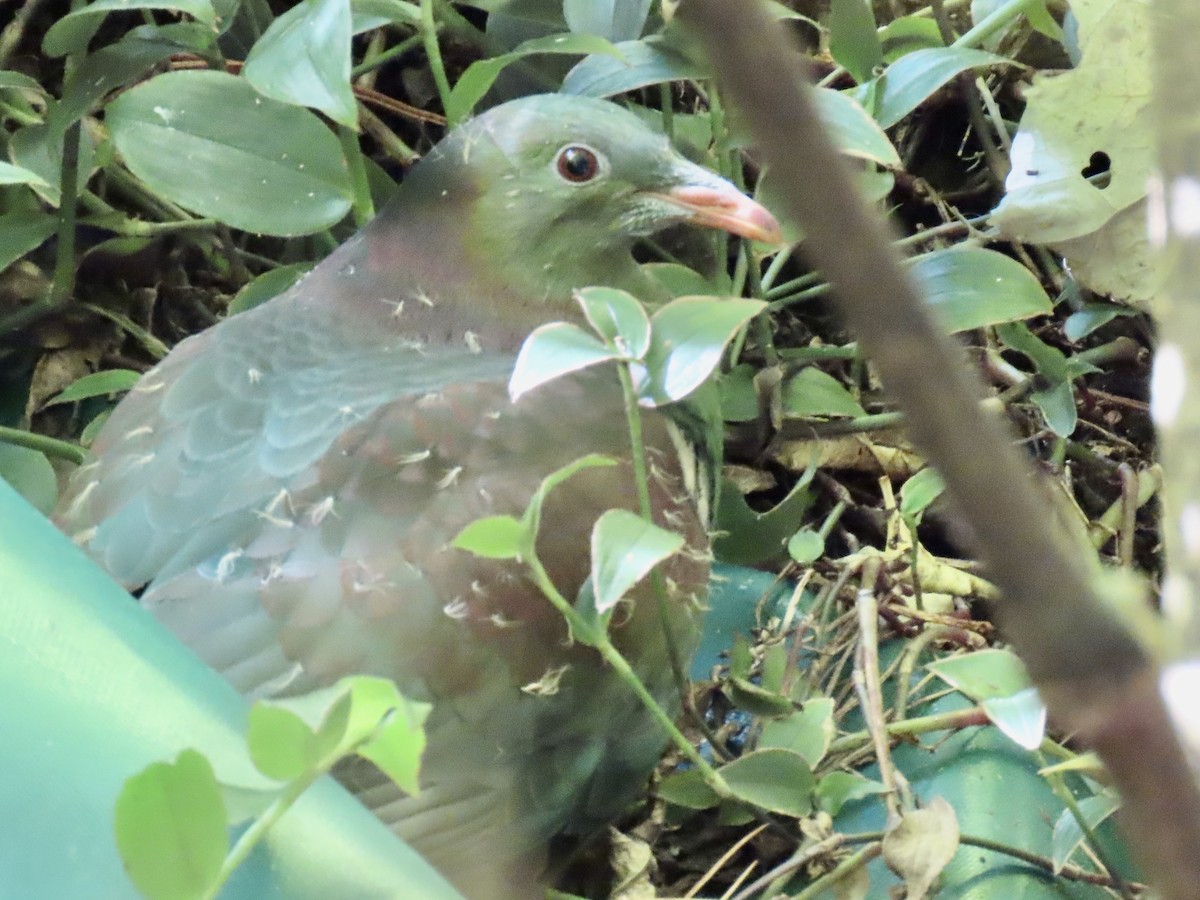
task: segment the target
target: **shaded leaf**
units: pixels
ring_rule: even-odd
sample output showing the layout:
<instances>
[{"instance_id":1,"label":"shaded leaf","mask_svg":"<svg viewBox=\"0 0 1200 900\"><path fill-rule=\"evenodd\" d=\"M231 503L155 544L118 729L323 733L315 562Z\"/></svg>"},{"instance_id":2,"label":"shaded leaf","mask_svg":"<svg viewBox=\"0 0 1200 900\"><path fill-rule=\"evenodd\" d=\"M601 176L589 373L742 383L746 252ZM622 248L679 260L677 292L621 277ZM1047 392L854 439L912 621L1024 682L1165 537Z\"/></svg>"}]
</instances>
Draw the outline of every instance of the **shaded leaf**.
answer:
<instances>
[{"instance_id":1,"label":"shaded leaf","mask_svg":"<svg viewBox=\"0 0 1200 900\"><path fill-rule=\"evenodd\" d=\"M814 498L808 487L811 477L799 481L784 500L772 509L761 513L751 509L739 490L728 479L722 482L717 525L713 546L715 555L724 562L749 565L774 557L783 552L787 541L796 531Z\"/></svg>"},{"instance_id":2,"label":"shaded leaf","mask_svg":"<svg viewBox=\"0 0 1200 900\"><path fill-rule=\"evenodd\" d=\"M1024 266L1009 257L994 251L975 247L958 247L935 252L913 259L910 271L921 283L927 299L935 314L947 331L956 332L1001 324L1052 312L1052 302L1036 277Z\"/></svg>"},{"instance_id":3,"label":"shaded leaf","mask_svg":"<svg viewBox=\"0 0 1200 900\"><path fill-rule=\"evenodd\" d=\"M785 418L808 418L838 416L854 418L868 415L843 384L832 376L815 366L809 366L801 369L785 381L781 391L782 413Z\"/></svg>"},{"instance_id":4,"label":"shaded leaf","mask_svg":"<svg viewBox=\"0 0 1200 900\"><path fill-rule=\"evenodd\" d=\"M125 12L136 9L163 10L185 14L211 27L216 25L216 13L210 0L92 0L92 2L61 17L48 29L42 43L42 49L49 56L61 56L86 50L86 46L102 20L110 12Z\"/></svg>"},{"instance_id":5,"label":"shaded leaf","mask_svg":"<svg viewBox=\"0 0 1200 900\"><path fill-rule=\"evenodd\" d=\"M817 766L824 757L836 733L836 724L833 717L834 705L832 698L819 697L805 701L802 709L794 712L786 718L765 723L758 744L760 748L781 748L800 754L811 767Z\"/></svg>"},{"instance_id":6,"label":"shaded leaf","mask_svg":"<svg viewBox=\"0 0 1200 900\"><path fill-rule=\"evenodd\" d=\"M0 477L19 493L29 503L47 516L54 507L57 499L58 486L54 468L43 452L36 450L0 441Z\"/></svg>"},{"instance_id":7,"label":"shaded leaf","mask_svg":"<svg viewBox=\"0 0 1200 900\"><path fill-rule=\"evenodd\" d=\"M926 99L960 72L1009 62L1006 58L979 50L962 47L937 47L914 51L898 59L877 80L873 109L875 120L884 128L890 128L915 109Z\"/></svg>"},{"instance_id":8,"label":"shaded leaf","mask_svg":"<svg viewBox=\"0 0 1200 900\"><path fill-rule=\"evenodd\" d=\"M880 782L867 779L856 773L836 771L823 776L817 784L816 793L818 807L832 816L836 816L845 803L869 796L886 793L886 787Z\"/></svg>"},{"instance_id":9,"label":"shaded leaf","mask_svg":"<svg viewBox=\"0 0 1200 900\"><path fill-rule=\"evenodd\" d=\"M297 263L273 268L255 278L240 289L228 306L227 315L233 315L253 308L281 294L297 282L314 267L312 263Z\"/></svg>"},{"instance_id":10,"label":"shaded leaf","mask_svg":"<svg viewBox=\"0 0 1200 900\"><path fill-rule=\"evenodd\" d=\"M706 69L678 49L659 39L651 37L643 40L619 42L616 46L619 56L593 54L584 59L568 72L560 88L562 93L602 98L648 86L676 80L700 79L707 76Z\"/></svg>"},{"instance_id":11,"label":"shaded leaf","mask_svg":"<svg viewBox=\"0 0 1200 900\"><path fill-rule=\"evenodd\" d=\"M640 37L652 0L563 0L562 6L563 16L572 32L598 36L614 42L632 40Z\"/></svg>"},{"instance_id":12,"label":"shaded leaf","mask_svg":"<svg viewBox=\"0 0 1200 900\"><path fill-rule=\"evenodd\" d=\"M774 748L748 753L721 767L719 772L739 799L769 811L797 817L807 816L812 810L812 799L816 783L812 771L801 755L788 750Z\"/></svg>"},{"instance_id":13,"label":"shaded leaf","mask_svg":"<svg viewBox=\"0 0 1200 900\"><path fill-rule=\"evenodd\" d=\"M600 54L595 58L615 57L623 60L621 51L604 38L587 34L556 34L531 39L522 43L509 53L472 63L457 81L447 102L446 114L450 123L457 123L466 117L492 86L502 71L512 63L524 57L541 54Z\"/></svg>"},{"instance_id":14,"label":"shaded leaf","mask_svg":"<svg viewBox=\"0 0 1200 900\"><path fill-rule=\"evenodd\" d=\"M1015 654L1010 651L1001 649L988 649L957 656L943 658L930 663L926 667L963 694L976 701L994 698L1011 696L1032 686L1023 664Z\"/></svg>"},{"instance_id":15,"label":"shaded leaf","mask_svg":"<svg viewBox=\"0 0 1200 900\"><path fill-rule=\"evenodd\" d=\"M141 373L127 369L112 369L98 372L79 378L58 394L46 402L45 406L77 401L88 398L123 392L132 388L141 377Z\"/></svg>"},{"instance_id":16,"label":"shaded leaf","mask_svg":"<svg viewBox=\"0 0 1200 900\"><path fill-rule=\"evenodd\" d=\"M707 809L719 804L719 797L705 782L699 770L695 768L671 773L660 781L657 788L657 795L667 802L688 809Z\"/></svg>"},{"instance_id":17,"label":"shaded leaf","mask_svg":"<svg viewBox=\"0 0 1200 900\"><path fill-rule=\"evenodd\" d=\"M248 231L283 236L306 234L324 228L341 219L351 206L348 177L337 138L309 111L262 97L243 79L216 71L181 71L162 74L124 93L107 108L106 121L113 139L129 168L153 189L186 208Z\"/></svg>"}]
</instances>

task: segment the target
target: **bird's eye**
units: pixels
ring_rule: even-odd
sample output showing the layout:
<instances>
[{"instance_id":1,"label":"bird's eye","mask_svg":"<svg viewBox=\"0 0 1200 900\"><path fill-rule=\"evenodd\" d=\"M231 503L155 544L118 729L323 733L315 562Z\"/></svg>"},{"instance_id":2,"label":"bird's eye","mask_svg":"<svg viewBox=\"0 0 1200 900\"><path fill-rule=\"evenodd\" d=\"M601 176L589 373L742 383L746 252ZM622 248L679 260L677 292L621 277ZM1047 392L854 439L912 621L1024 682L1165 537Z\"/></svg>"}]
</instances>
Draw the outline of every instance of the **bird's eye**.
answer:
<instances>
[{"instance_id":1,"label":"bird's eye","mask_svg":"<svg viewBox=\"0 0 1200 900\"><path fill-rule=\"evenodd\" d=\"M584 183L593 179L599 173L600 165L596 153L587 147L576 145L570 145L560 150L557 157L556 166L558 174L567 181L574 183Z\"/></svg>"}]
</instances>

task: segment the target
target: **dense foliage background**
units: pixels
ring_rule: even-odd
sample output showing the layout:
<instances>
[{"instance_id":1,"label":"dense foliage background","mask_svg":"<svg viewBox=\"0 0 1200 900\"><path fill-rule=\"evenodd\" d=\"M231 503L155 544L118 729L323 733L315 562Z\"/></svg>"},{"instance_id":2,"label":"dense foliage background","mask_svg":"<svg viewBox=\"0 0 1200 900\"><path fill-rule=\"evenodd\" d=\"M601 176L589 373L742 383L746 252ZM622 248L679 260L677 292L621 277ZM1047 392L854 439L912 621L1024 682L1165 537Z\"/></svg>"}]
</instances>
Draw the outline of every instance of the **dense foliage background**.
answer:
<instances>
[{"instance_id":1,"label":"dense foliage background","mask_svg":"<svg viewBox=\"0 0 1200 900\"><path fill-rule=\"evenodd\" d=\"M855 341L826 305L828 285L805 264L803 242L782 250L681 233L639 250L675 294L758 297L767 307L731 344L719 382L726 462L715 553L728 567L715 588L708 638L693 669L695 710L685 730L735 789L725 798L672 755L646 804L622 822L616 896L768 896L772 890L880 897L902 880L910 897L1136 896L1140 889L1107 820L1117 805L1097 763L1052 729L1016 657L999 642L990 618L998 593L969 555L966 535ZM489 2L101 0L70 10L53 0L26 0L0 38L0 304L0 474L40 510L52 508L59 483L120 393L181 338L278 293L374 213L406 168L452 124L504 98L545 90L614 98L660 126L688 153L773 205L772 172L757 165L735 111L726 108L702 54L674 18L673 4L636 0L493 0ZM1153 511L1162 480L1153 458L1146 389L1153 330L1145 312L1159 291L1142 222L1150 166L1147 2L1018 0L789 2L770 5L819 76L822 122L859 177L862 194L892 224L940 322L961 340L1053 488L1046 514L1060 516L1080 554L1152 582L1162 571ZM153 896L202 896L223 866L227 810L216 807L220 846L204 853L202 887L138 885ZM317 758L279 781L311 780L333 762ZM333 740L344 753L361 749L367 733ZM125 846L126 855L194 852L185 850Z\"/></svg>"}]
</instances>

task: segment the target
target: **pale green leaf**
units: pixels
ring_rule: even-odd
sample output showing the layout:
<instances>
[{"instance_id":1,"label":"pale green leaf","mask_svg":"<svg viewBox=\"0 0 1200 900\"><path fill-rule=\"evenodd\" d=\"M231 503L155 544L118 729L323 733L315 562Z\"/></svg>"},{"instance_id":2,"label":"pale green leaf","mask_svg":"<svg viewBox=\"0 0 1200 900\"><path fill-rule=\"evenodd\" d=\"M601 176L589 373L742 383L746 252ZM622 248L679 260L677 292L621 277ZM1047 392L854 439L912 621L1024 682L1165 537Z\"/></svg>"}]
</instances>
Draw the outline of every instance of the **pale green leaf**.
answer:
<instances>
[{"instance_id":1,"label":"pale green leaf","mask_svg":"<svg viewBox=\"0 0 1200 900\"><path fill-rule=\"evenodd\" d=\"M320 759L315 735L307 723L294 713L281 707L259 702L251 708L248 719L247 742L251 758L256 768L265 775L279 781L289 781L314 770Z\"/></svg>"},{"instance_id":2,"label":"pale green leaf","mask_svg":"<svg viewBox=\"0 0 1200 900\"><path fill-rule=\"evenodd\" d=\"M680 535L662 528L630 511L622 509L611 509L602 514L594 525L591 541L592 578L597 612L604 613L613 608L635 584L642 580L654 567L680 550L685 539Z\"/></svg>"},{"instance_id":3,"label":"pale green leaf","mask_svg":"<svg viewBox=\"0 0 1200 900\"><path fill-rule=\"evenodd\" d=\"M576 297L583 309L586 318L596 332L609 344L613 344L622 355L632 359L641 359L647 351L650 343L650 320L640 302L628 292L604 287L588 287L577 292Z\"/></svg>"},{"instance_id":4,"label":"pale green leaf","mask_svg":"<svg viewBox=\"0 0 1200 900\"><path fill-rule=\"evenodd\" d=\"M350 50L352 27L349 0L304 0L275 19L254 45L245 61L243 75L261 94L285 103L318 109L335 121L353 129L357 123L357 106L350 86L351 63Z\"/></svg>"},{"instance_id":5,"label":"pale green leaf","mask_svg":"<svg viewBox=\"0 0 1200 900\"><path fill-rule=\"evenodd\" d=\"M526 526L520 521L508 515L499 515L475 520L462 529L452 542L452 546L472 553L481 557L495 559L519 559L528 540Z\"/></svg>"},{"instance_id":6,"label":"pale green leaf","mask_svg":"<svg viewBox=\"0 0 1200 900\"><path fill-rule=\"evenodd\" d=\"M203 897L218 877L228 844L225 811L218 784L208 760L196 750L183 750L174 763L155 763L127 780L116 802L115 813L116 842L127 874L143 895L152 900L183 900Z\"/></svg>"},{"instance_id":7,"label":"pale green leaf","mask_svg":"<svg viewBox=\"0 0 1200 900\"><path fill-rule=\"evenodd\" d=\"M707 380L720 362L725 346L745 323L764 309L766 304L759 300L729 299L718 300L707 297L683 297L672 301L656 311L651 319L651 346L645 357L645 367L637 372L639 402L646 406L657 406L683 399Z\"/></svg>"},{"instance_id":8,"label":"pale green leaf","mask_svg":"<svg viewBox=\"0 0 1200 900\"><path fill-rule=\"evenodd\" d=\"M538 327L526 339L519 352L508 387L510 397L514 402L526 393L547 382L590 366L620 357L594 336L574 324L555 322Z\"/></svg>"}]
</instances>

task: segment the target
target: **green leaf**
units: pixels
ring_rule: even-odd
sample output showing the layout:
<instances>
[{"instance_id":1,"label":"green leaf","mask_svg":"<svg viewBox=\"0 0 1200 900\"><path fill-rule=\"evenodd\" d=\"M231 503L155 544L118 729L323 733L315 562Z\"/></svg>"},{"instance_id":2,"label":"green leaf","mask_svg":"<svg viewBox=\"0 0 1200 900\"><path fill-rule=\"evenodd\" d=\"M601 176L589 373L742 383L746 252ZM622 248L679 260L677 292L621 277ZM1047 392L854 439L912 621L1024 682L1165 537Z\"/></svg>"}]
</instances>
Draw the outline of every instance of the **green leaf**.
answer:
<instances>
[{"instance_id":1,"label":"green leaf","mask_svg":"<svg viewBox=\"0 0 1200 900\"><path fill-rule=\"evenodd\" d=\"M599 340L576 325L560 322L540 326L527 337L519 352L508 387L510 398L515 402L526 393L547 382L598 363L619 359L619 355L607 347Z\"/></svg>"},{"instance_id":2,"label":"green leaf","mask_svg":"<svg viewBox=\"0 0 1200 900\"><path fill-rule=\"evenodd\" d=\"M823 776L819 781L816 788L816 796L818 808L832 816L837 816L845 803L869 796L886 793L886 787L880 782L869 780L856 773L836 771Z\"/></svg>"},{"instance_id":3,"label":"green leaf","mask_svg":"<svg viewBox=\"0 0 1200 900\"><path fill-rule=\"evenodd\" d=\"M912 260L910 271L921 283L934 313L945 328L951 333L1009 322L1050 313L1053 305L1037 278L1024 266L1009 257L991 250L971 247L961 247L935 251Z\"/></svg>"},{"instance_id":4,"label":"green leaf","mask_svg":"<svg viewBox=\"0 0 1200 900\"><path fill-rule=\"evenodd\" d=\"M0 161L0 185L23 184L37 185L43 187L50 186L38 174L23 167Z\"/></svg>"},{"instance_id":5,"label":"green leaf","mask_svg":"<svg viewBox=\"0 0 1200 900\"><path fill-rule=\"evenodd\" d=\"M788 541L786 548L789 555L795 562L805 565L813 563L823 555L825 550L825 541L819 532L809 529L803 529L794 533Z\"/></svg>"},{"instance_id":6,"label":"green leaf","mask_svg":"<svg viewBox=\"0 0 1200 900\"><path fill-rule=\"evenodd\" d=\"M42 49L47 55L55 57L84 51L103 18L110 12L126 12L137 9L152 10L165 10L174 13L183 13L209 26L216 27L216 14L209 0L94 0L85 6L61 17L48 29L43 40Z\"/></svg>"},{"instance_id":7,"label":"green leaf","mask_svg":"<svg viewBox=\"0 0 1200 900\"><path fill-rule=\"evenodd\" d=\"M808 366L801 369L784 382L781 393L782 413L785 418L811 418L837 416L854 418L864 416L866 412L845 387L835 378L814 366Z\"/></svg>"},{"instance_id":8,"label":"green leaf","mask_svg":"<svg viewBox=\"0 0 1200 900\"><path fill-rule=\"evenodd\" d=\"M351 12L348 0L305 0L274 20L252 48L244 63L243 76L263 95L288 104L315 108L349 128L357 127L357 106L350 85L351 63Z\"/></svg>"},{"instance_id":9,"label":"green leaf","mask_svg":"<svg viewBox=\"0 0 1200 900\"><path fill-rule=\"evenodd\" d=\"M495 559L520 559L524 549L529 542L526 525L509 515L497 515L476 520L468 524L452 541L452 546L472 553L481 557Z\"/></svg>"},{"instance_id":10,"label":"green leaf","mask_svg":"<svg viewBox=\"0 0 1200 900\"><path fill-rule=\"evenodd\" d=\"M824 757L836 733L836 724L834 718L834 701L827 697L816 697L805 702L802 710L794 712L786 718L770 721L764 724L758 745L759 749L781 748L800 754L811 767L817 766Z\"/></svg>"},{"instance_id":11,"label":"green leaf","mask_svg":"<svg viewBox=\"0 0 1200 900\"><path fill-rule=\"evenodd\" d=\"M290 781L315 770L320 756L314 732L305 721L288 709L259 702L252 706L248 718L247 742L250 755L257 769L265 775L279 781Z\"/></svg>"},{"instance_id":12,"label":"green leaf","mask_svg":"<svg viewBox=\"0 0 1200 900\"><path fill-rule=\"evenodd\" d=\"M502 71L510 64L524 57L539 54L555 54L562 55L599 54L599 59L609 56L621 59L623 54L613 44L601 37L585 34L556 34L532 39L522 43L509 53L472 63L457 81L447 102L446 115L451 123L461 122L470 113L491 87Z\"/></svg>"},{"instance_id":13,"label":"green leaf","mask_svg":"<svg viewBox=\"0 0 1200 900\"><path fill-rule=\"evenodd\" d=\"M593 583L596 609L602 614L613 608L633 586L643 579L654 567L680 550L685 542L681 535L664 529L626 509L611 509L602 514L594 525L591 541L591 578Z\"/></svg>"},{"instance_id":14,"label":"green leaf","mask_svg":"<svg viewBox=\"0 0 1200 900\"><path fill-rule=\"evenodd\" d=\"M869 0L831 0L828 19L829 35L829 51L837 63L846 69L857 82L865 82L871 79L875 69L882 61L882 51L873 11Z\"/></svg>"},{"instance_id":15,"label":"green leaf","mask_svg":"<svg viewBox=\"0 0 1200 900\"><path fill-rule=\"evenodd\" d=\"M906 480L901 489L901 500L899 511L906 520L912 521L918 517L943 493L945 485L939 473L931 467L926 467Z\"/></svg>"},{"instance_id":16,"label":"green leaf","mask_svg":"<svg viewBox=\"0 0 1200 900\"><path fill-rule=\"evenodd\" d=\"M718 508L717 530L714 536L713 550L718 559L728 563L751 565L774 557L784 552L786 543L798 528L814 497L808 488L812 479L809 475L800 480L784 500L767 512L759 512L750 508L740 491L728 480L723 480Z\"/></svg>"},{"instance_id":17,"label":"green leaf","mask_svg":"<svg viewBox=\"0 0 1200 900\"><path fill-rule=\"evenodd\" d=\"M1050 429L1057 436L1063 438L1069 437L1076 429L1078 418L1078 410L1075 400L1071 383L1067 381L1061 381L1053 384L1046 388L1033 391L1030 395L1030 399L1038 408Z\"/></svg>"},{"instance_id":18,"label":"green leaf","mask_svg":"<svg viewBox=\"0 0 1200 900\"><path fill-rule=\"evenodd\" d=\"M943 47L944 42L936 22L931 17L903 16L885 25L878 33L883 53L883 62L891 64L901 57L920 49Z\"/></svg>"},{"instance_id":19,"label":"green leaf","mask_svg":"<svg viewBox=\"0 0 1200 900\"><path fill-rule=\"evenodd\" d=\"M645 357L645 368L635 367L639 403L652 407L683 399L702 384L719 364L726 345L744 324L767 306L763 301L739 299L714 299L706 297L685 297L674 300L657 310L651 318L651 345Z\"/></svg>"},{"instance_id":20,"label":"green leaf","mask_svg":"<svg viewBox=\"0 0 1200 900\"><path fill-rule=\"evenodd\" d=\"M981 705L991 721L1006 735L1024 749L1035 750L1040 746L1045 736L1047 710L1036 689L1031 687L1010 696L982 700Z\"/></svg>"},{"instance_id":21,"label":"green leaf","mask_svg":"<svg viewBox=\"0 0 1200 900\"><path fill-rule=\"evenodd\" d=\"M72 69L64 86L61 100L48 111L46 123L52 134L61 134L68 126L94 110L103 99L118 89L139 81L152 68L180 51L179 46L160 39L143 39L128 35L119 42L102 48L86 56Z\"/></svg>"},{"instance_id":22,"label":"green leaf","mask_svg":"<svg viewBox=\"0 0 1200 900\"><path fill-rule=\"evenodd\" d=\"M402 696L392 679L363 676L354 676L339 683L348 687L351 700L349 721L347 727L347 742L357 746L357 753L371 761L390 777L397 786L410 795L416 795L420 789L418 779L421 758L426 744L424 725L432 709L431 704L411 700Z\"/></svg>"},{"instance_id":23,"label":"green leaf","mask_svg":"<svg viewBox=\"0 0 1200 900\"><path fill-rule=\"evenodd\" d=\"M1071 809L1064 809L1054 825L1051 840L1052 858L1056 872L1069 862L1077 849L1082 845L1086 838L1078 820ZM1093 832L1120 808L1120 801L1114 793L1106 792L1089 797L1080 798L1077 802L1077 808L1087 825Z\"/></svg>"},{"instance_id":24,"label":"green leaf","mask_svg":"<svg viewBox=\"0 0 1200 900\"><path fill-rule=\"evenodd\" d=\"M420 26L421 16L419 7L416 3L403 0L351 0L355 35L389 24L397 24L416 28Z\"/></svg>"},{"instance_id":25,"label":"green leaf","mask_svg":"<svg viewBox=\"0 0 1200 900\"><path fill-rule=\"evenodd\" d=\"M930 663L926 667L954 688L975 701L1011 696L1031 686L1029 678L1023 665L1015 654L1008 650L988 649L957 656L940 659Z\"/></svg>"},{"instance_id":26,"label":"green leaf","mask_svg":"<svg viewBox=\"0 0 1200 900\"><path fill-rule=\"evenodd\" d=\"M587 320L606 343L612 345L623 355L633 359L641 359L648 350L650 342L650 320L640 302L632 295L624 291L603 287L589 287L576 292L576 299L580 302Z\"/></svg>"},{"instance_id":27,"label":"green leaf","mask_svg":"<svg viewBox=\"0 0 1200 900\"><path fill-rule=\"evenodd\" d=\"M651 37L643 40L621 42L615 45L619 55L590 55L575 66L565 77L560 89L562 93L602 98L648 86L678 80L700 79L708 76L706 69L679 50L658 38Z\"/></svg>"},{"instance_id":28,"label":"green leaf","mask_svg":"<svg viewBox=\"0 0 1200 900\"><path fill-rule=\"evenodd\" d=\"M959 47L939 47L914 51L900 58L879 77L875 95L874 117L881 127L890 128L915 109L926 99L960 72L1010 62L1003 57L975 49Z\"/></svg>"},{"instance_id":29,"label":"green leaf","mask_svg":"<svg viewBox=\"0 0 1200 900\"><path fill-rule=\"evenodd\" d=\"M1117 317L1137 315L1135 310L1110 304L1097 304L1086 304L1080 309L1068 316L1063 323L1063 332L1069 341L1078 342Z\"/></svg>"},{"instance_id":30,"label":"green leaf","mask_svg":"<svg viewBox=\"0 0 1200 900\"><path fill-rule=\"evenodd\" d=\"M718 293L714 284L702 275L689 267L675 263L646 263L641 268L663 286L672 298L690 295L710 295Z\"/></svg>"},{"instance_id":31,"label":"green leaf","mask_svg":"<svg viewBox=\"0 0 1200 900\"><path fill-rule=\"evenodd\" d=\"M719 771L737 798L767 811L803 818L812 811L816 782L811 769L802 756L789 750L774 748L748 753L721 767Z\"/></svg>"},{"instance_id":32,"label":"green leaf","mask_svg":"<svg viewBox=\"0 0 1200 900\"><path fill-rule=\"evenodd\" d=\"M54 469L44 453L31 448L0 442L0 477L19 493L33 506L46 515L52 511L57 500L58 485Z\"/></svg>"},{"instance_id":33,"label":"green leaf","mask_svg":"<svg viewBox=\"0 0 1200 900\"><path fill-rule=\"evenodd\" d=\"M10 70L0 70L0 89L15 89L34 92L41 95L45 95L46 91L36 80L23 73Z\"/></svg>"},{"instance_id":34,"label":"green leaf","mask_svg":"<svg viewBox=\"0 0 1200 900\"><path fill-rule=\"evenodd\" d=\"M186 208L245 230L280 236L307 234L328 227L342 218L350 207L350 187L338 140L311 112L262 97L246 80L216 71L181 71L162 74L124 93L107 108L106 121L114 143L132 172L159 193Z\"/></svg>"},{"instance_id":35,"label":"green leaf","mask_svg":"<svg viewBox=\"0 0 1200 900\"><path fill-rule=\"evenodd\" d=\"M594 35L612 41L634 40L640 36L651 5L650 0L563 0L562 8L564 17L571 32Z\"/></svg>"},{"instance_id":36,"label":"green leaf","mask_svg":"<svg viewBox=\"0 0 1200 900\"><path fill-rule=\"evenodd\" d=\"M112 369L90 374L78 379L43 405L47 407L57 404L72 402L93 397L109 395L126 391L132 388L141 377L139 372L127 369Z\"/></svg>"},{"instance_id":37,"label":"green leaf","mask_svg":"<svg viewBox=\"0 0 1200 900\"><path fill-rule=\"evenodd\" d=\"M39 209L23 210L18 209L0 216L0 271L5 269L17 260L36 249L55 232L57 225L57 218Z\"/></svg>"},{"instance_id":38,"label":"green leaf","mask_svg":"<svg viewBox=\"0 0 1200 900\"><path fill-rule=\"evenodd\" d=\"M719 804L719 797L705 782L700 771L695 768L670 773L660 781L657 788L657 795L667 802L684 808L697 810L710 808Z\"/></svg>"},{"instance_id":39,"label":"green leaf","mask_svg":"<svg viewBox=\"0 0 1200 900\"><path fill-rule=\"evenodd\" d=\"M14 164L38 174L41 180L26 182L48 205L57 206L60 200L60 186L62 165L63 133L42 123L23 127L12 133L8 143L9 156ZM84 128L79 134L79 159L76 171L77 184L83 185L91 174L96 147L90 132Z\"/></svg>"},{"instance_id":40,"label":"green leaf","mask_svg":"<svg viewBox=\"0 0 1200 900\"><path fill-rule=\"evenodd\" d=\"M788 698L775 691L763 687L745 678L732 677L725 683L731 698L735 706L755 716L774 717L787 715L795 711L795 704Z\"/></svg>"},{"instance_id":41,"label":"green leaf","mask_svg":"<svg viewBox=\"0 0 1200 900\"><path fill-rule=\"evenodd\" d=\"M898 152L883 130L857 100L847 93L819 87L812 93L822 119L836 148L843 154L883 166L898 167L902 165Z\"/></svg>"},{"instance_id":42,"label":"green leaf","mask_svg":"<svg viewBox=\"0 0 1200 900\"><path fill-rule=\"evenodd\" d=\"M297 263L277 267L261 274L240 289L228 306L227 315L233 315L253 308L283 293L296 283L313 268L313 263Z\"/></svg>"},{"instance_id":43,"label":"green leaf","mask_svg":"<svg viewBox=\"0 0 1200 900\"><path fill-rule=\"evenodd\" d=\"M219 874L228 845L224 806L217 781L208 760L196 750L183 750L174 763L155 763L127 780L117 800L115 811L116 842L127 873L141 893L152 900L183 900L205 896Z\"/></svg>"}]
</instances>

